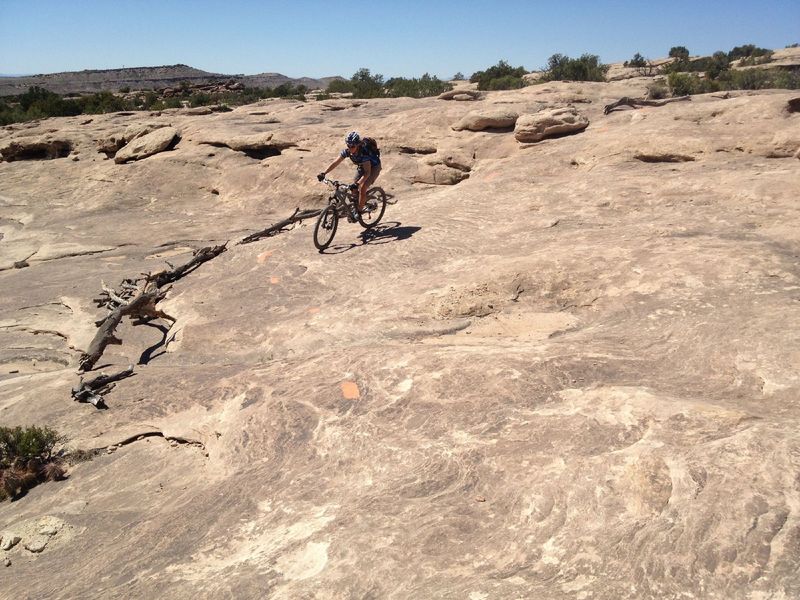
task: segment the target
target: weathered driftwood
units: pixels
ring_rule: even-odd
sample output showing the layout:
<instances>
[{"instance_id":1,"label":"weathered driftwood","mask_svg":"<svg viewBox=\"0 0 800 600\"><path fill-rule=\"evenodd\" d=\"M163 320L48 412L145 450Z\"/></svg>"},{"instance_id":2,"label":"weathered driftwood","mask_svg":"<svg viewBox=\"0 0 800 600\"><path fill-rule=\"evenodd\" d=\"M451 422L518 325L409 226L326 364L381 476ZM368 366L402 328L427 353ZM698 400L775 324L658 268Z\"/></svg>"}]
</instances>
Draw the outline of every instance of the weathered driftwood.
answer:
<instances>
[{"instance_id":1,"label":"weathered driftwood","mask_svg":"<svg viewBox=\"0 0 800 600\"><path fill-rule=\"evenodd\" d=\"M277 234L290 225L303 220L320 215L321 209L309 209L301 211L298 207L291 216L261 231L252 234L242 239L237 245L246 244L259 240L263 238L272 236Z\"/></svg>"},{"instance_id":2,"label":"weathered driftwood","mask_svg":"<svg viewBox=\"0 0 800 600\"><path fill-rule=\"evenodd\" d=\"M691 95L677 97L660 100L655 100L637 99L628 97L624 97L619 100L604 107L604 114L608 114L613 111L622 106L629 106L634 108L638 108L642 106L650 106L657 107L662 106L668 103L679 101L691 101Z\"/></svg>"},{"instance_id":3,"label":"weathered driftwood","mask_svg":"<svg viewBox=\"0 0 800 600\"><path fill-rule=\"evenodd\" d=\"M202 264L214 258L227 250L227 241L225 244L209 247L205 247L200 249L195 252L193 258L185 264L167 271L163 271L151 274L145 276L146 280L153 283L159 288L165 285L176 281L194 270Z\"/></svg>"},{"instance_id":4,"label":"weathered driftwood","mask_svg":"<svg viewBox=\"0 0 800 600\"><path fill-rule=\"evenodd\" d=\"M80 370L85 371L91 370L101 356L108 345L118 345L123 342L115 336L115 331L124 316L128 316L132 318L149 319L161 317L174 321L174 319L156 307L156 303L164 298L168 290L160 290L149 283L146 288L124 304L117 306L100 324L97 332L85 353L80 357Z\"/></svg>"},{"instance_id":5,"label":"weathered driftwood","mask_svg":"<svg viewBox=\"0 0 800 600\"><path fill-rule=\"evenodd\" d=\"M132 364L127 369L111 375L106 375L102 373L98 376L85 382L82 377L79 385L72 388L72 395L73 399L79 402L88 402L92 404L97 408L106 408L104 400L104 395L111 391L115 385L115 382L133 375L135 370Z\"/></svg>"},{"instance_id":6,"label":"weathered driftwood","mask_svg":"<svg viewBox=\"0 0 800 600\"><path fill-rule=\"evenodd\" d=\"M108 315L97 322L98 329L94 338L86 351L80 358L80 370L85 371L92 369L103 353L108 345L117 345L123 343L115 335L116 328L124 317L137 318L141 323L156 318L162 318L174 322L176 320L155 305L165 297L169 289L164 287L191 272L200 265L227 250L227 242L221 245L201 248L195 252L193 258L184 265L169 270L146 274L138 280L127 279L122 282L119 290L112 290L102 282L103 294L96 301L100 307L104 305L111 309Z\"/></svg>"}]
</instances>

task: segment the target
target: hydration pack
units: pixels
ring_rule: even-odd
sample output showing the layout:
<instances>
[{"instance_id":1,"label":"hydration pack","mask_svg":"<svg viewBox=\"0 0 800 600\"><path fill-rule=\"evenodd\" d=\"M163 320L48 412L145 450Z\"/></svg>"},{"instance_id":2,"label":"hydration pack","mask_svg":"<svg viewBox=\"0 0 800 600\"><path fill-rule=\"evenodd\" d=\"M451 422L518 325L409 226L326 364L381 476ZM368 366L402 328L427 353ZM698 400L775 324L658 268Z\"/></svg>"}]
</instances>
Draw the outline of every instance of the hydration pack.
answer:
<instances>
[{"instance_id":1,"label":"hydration pack","mask_svg":"<svg viewBox=\"0 0 800 600\"><path fill-rule=\"evenodd\" d=\"M370 137L363 137L362 140L363 146L369 155L374 156L380 158L380 151L378 147L377 143L375 139Z\"/></svg>"}]
</instances>

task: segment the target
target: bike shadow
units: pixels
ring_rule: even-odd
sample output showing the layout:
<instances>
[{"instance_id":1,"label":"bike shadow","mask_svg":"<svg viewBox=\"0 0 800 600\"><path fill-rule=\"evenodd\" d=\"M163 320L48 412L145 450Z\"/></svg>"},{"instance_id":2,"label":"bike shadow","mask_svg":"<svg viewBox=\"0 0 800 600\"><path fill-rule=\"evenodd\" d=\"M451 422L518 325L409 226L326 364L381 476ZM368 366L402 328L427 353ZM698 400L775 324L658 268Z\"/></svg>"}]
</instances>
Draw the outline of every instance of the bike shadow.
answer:
<instances>
[{"instance_id":1,"label":"bike shadow","mask_svg":"<svg viewBox=\"0 0 800 600\"><path fill-rule=\"evenodd\" d=\"M418 226L403 226L401 222L390 222L381 223L370 229L362 231L358 236L359 242L332 245L324 251L320 251L321 254L339 254L360 247L367 245L382 244L407 240L422 228Z\"/></svg>"}]
</instances>

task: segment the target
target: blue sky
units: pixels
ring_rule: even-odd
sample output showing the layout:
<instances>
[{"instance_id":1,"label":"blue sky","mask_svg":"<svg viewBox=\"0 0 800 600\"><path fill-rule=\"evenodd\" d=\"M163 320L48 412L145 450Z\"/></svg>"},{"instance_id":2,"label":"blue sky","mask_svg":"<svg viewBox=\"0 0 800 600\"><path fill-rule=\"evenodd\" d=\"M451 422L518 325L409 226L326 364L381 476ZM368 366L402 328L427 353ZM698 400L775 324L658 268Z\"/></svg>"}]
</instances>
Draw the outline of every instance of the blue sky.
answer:
<instances>
[{"instance_id":1,"label":"blue sky","mask_svg":"<svg viewBox=\"0 0 800 600\"><path fill-rule=\"evenodd\" d=\"M541 67L554 52L576 57L584 53L598 54L603 62L623 61L638 52L649 58L665 57L672 46L684 45L694 54L708 54L748 43L775 49L800 41L800 0L667 1L575 0L570 2L506 0L424 0L344 2L310 0L266 1L234 0L137 0L124 2L112 0L0 0L0 74L27 74L183 63L200 69L227 74L277 72L294 77L350 76L362 66L382 75L412 77L428 72L447 79L459 71L468 76L503 59L531 70Z\"/></svg>"}]
</instances>

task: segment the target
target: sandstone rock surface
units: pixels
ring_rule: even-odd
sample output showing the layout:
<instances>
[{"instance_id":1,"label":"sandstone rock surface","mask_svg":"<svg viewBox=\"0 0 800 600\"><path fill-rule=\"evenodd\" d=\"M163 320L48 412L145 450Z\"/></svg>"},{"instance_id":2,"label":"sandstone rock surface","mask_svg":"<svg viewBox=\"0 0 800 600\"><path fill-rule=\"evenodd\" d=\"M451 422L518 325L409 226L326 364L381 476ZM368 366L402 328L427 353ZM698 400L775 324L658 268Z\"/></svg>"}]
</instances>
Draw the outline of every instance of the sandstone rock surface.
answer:
<instances>
[{"instance_id":1,"label":"sandstone rock surface","mask_svg":"<svg viewBox=\"0 0 800 600\"><path fill-rule=\"evenodd\" d=\"M0 146L48 137L69 140L82 159L0 162L0 423L51 426L93 458L71 465L68 480L38 485L17 501L0 503L0 530L50 539L42 553L12 547L0 595L16 598L527 598L763 600L800 597L800 437L800 355L795 324L799 322L800 161L769 157L779 133L795 131L800 115L785 109L797 92L764 90L603 114L603 107L625 96L643 98L648 82L635 78L611 83L549 83L487 95L473 103L380 98L332 111L315 101L274 100L212 116L172 113L66 117L0 129ZM329 250L319 254L311 243L313 220L250 244L235 243L303 208L324 207L329 190L314 177L340 152L343 135L355 124L382 145L383 170L378 181L390 199L383 222L371 231L343 221ZM136 372L107 394L105 412L71 400L79 357L107 312L92 300L129 277L187 263L196 248L229 242L228 250L175 283L160 306L177 321L122 322L97 368L109 374L133 364ZM540 107L563 108L577 97L591 128L541 144L519 144L511 131L457 132L450 127L474 108L532 114ZM172 151L121 166L96 153L96 141L151 122L176 128L183 139ZM423 170L470 175L455 185L419 185L413 178ZM354 169L346 162L330 175L348 182ZM256 148L259 159L229 148Z\"/></svg>"},{"instance_id":2,"label":"sandstone rock surface","mask_svg":"<svg viewBox=\"0 0 800 600\"><path fill-rule=\"evenodd\" d=\"M170 147L180 136L178 130L173 127L161 127L149 133L134 138L119 150L115 153L114 159L115 163L119 164L143 159L163 151Z\"/></svg>"},{"instance_id":3,"label":"sandstone rock surface","mask_svg":"<svg viewBox=\"0 0 800 600\"><path fill-rule=\"evenodd\" d=\"M501 129L513 127L518 117L518 113L505 109L487 109L483 110L477 110L465 115L462 119L452 126L452 130L459 131L465 130L474 131L481 131L489 129Z\"/></svg>"},{"instance_id":4,"label":"sandstone rock surface","mask_svg":"<svg viewBox=\"0 0 800 600\"><path fill-rule=\"evenodd\" d=\"M581 131L587 127L589 123L588 119L573 108L565 107L546 110L533 114L523 115L517 120L514 133L515 138L520 142L527 143L537 142L549 137Z\"/></svg>"}]
</instances>

